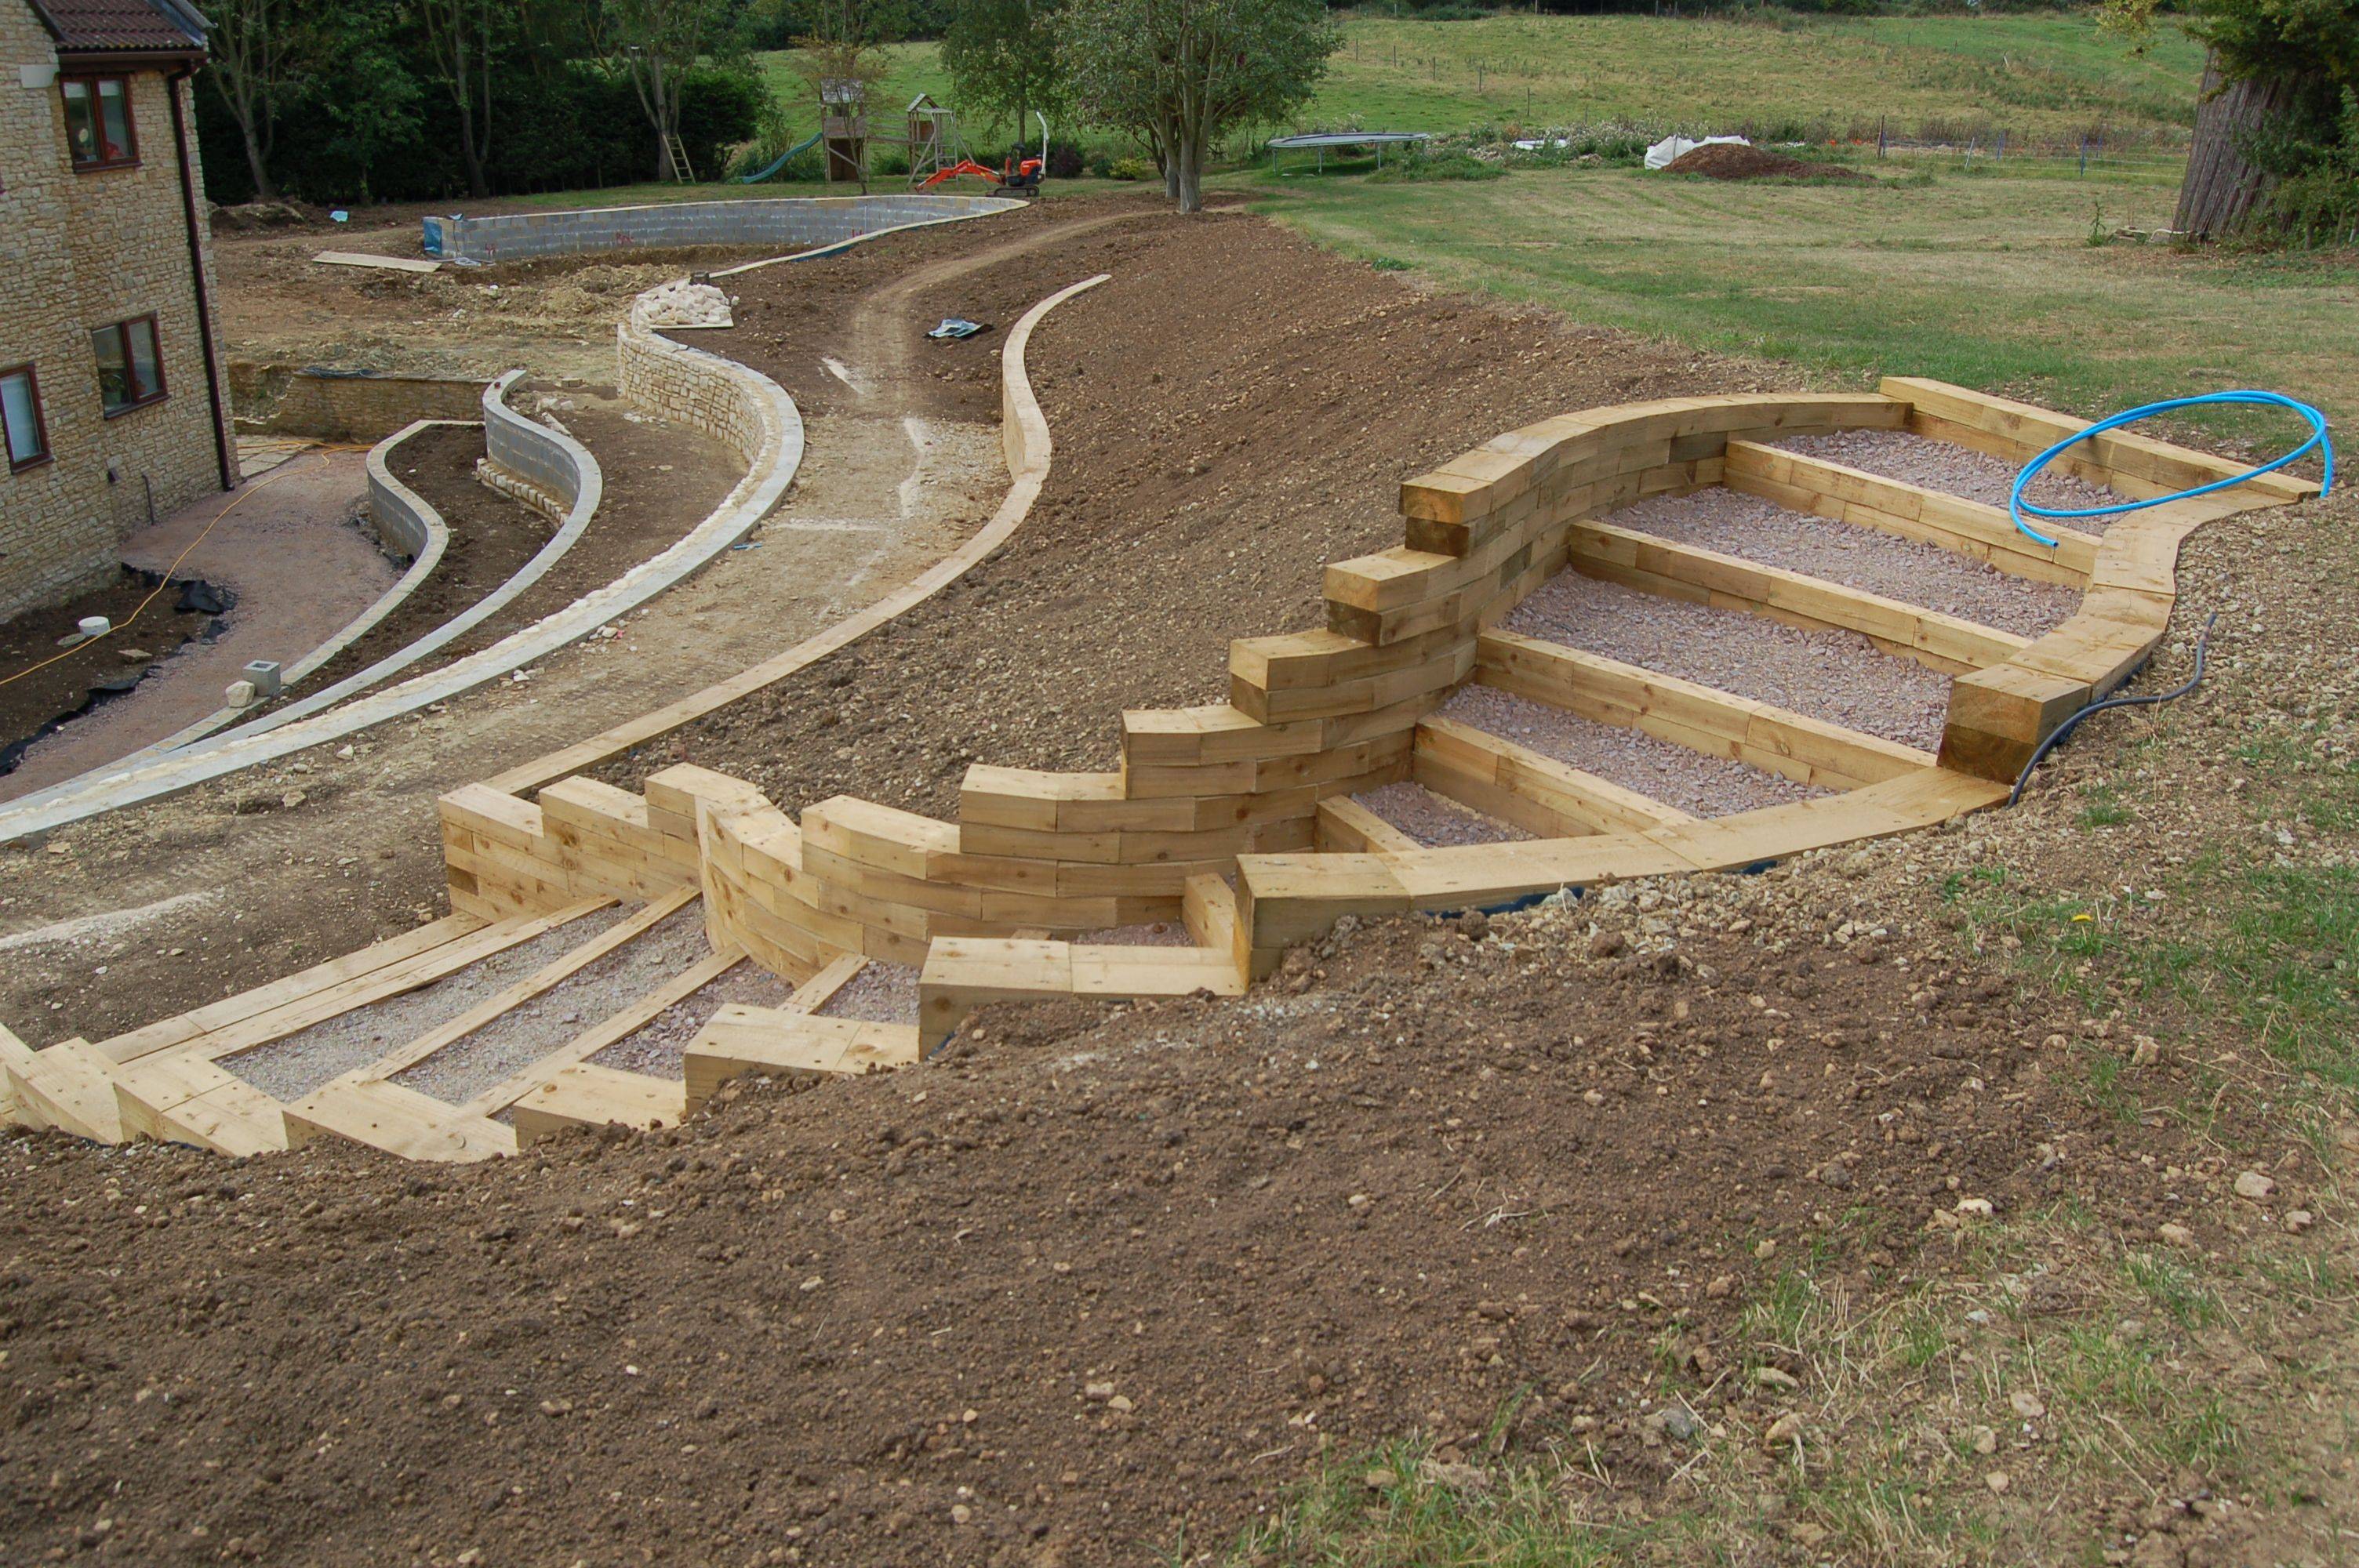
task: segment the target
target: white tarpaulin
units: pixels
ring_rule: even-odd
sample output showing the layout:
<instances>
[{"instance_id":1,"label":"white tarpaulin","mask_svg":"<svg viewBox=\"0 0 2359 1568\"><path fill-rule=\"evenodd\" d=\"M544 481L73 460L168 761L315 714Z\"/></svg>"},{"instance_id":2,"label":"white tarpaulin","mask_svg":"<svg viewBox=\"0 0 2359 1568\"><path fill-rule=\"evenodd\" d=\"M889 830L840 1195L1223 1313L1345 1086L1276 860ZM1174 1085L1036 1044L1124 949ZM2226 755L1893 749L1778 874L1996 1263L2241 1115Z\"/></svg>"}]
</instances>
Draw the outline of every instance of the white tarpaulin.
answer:
<instances>
[{"instance_id":1,"label":"white tarpaulin","mask_svg":"<svg viewBox=\"0 0 2359 1568\"><path fill-rule=\"evenodd\" d=\"M1751 145L1748 138L1741 135L1710 136L1698 141L1673 135L1649 147L1645 157L1645 167L1650 169L1658 169L1666 167L1689 151L1698 146L1719 144Z\"/></svg>"}]
</instances>

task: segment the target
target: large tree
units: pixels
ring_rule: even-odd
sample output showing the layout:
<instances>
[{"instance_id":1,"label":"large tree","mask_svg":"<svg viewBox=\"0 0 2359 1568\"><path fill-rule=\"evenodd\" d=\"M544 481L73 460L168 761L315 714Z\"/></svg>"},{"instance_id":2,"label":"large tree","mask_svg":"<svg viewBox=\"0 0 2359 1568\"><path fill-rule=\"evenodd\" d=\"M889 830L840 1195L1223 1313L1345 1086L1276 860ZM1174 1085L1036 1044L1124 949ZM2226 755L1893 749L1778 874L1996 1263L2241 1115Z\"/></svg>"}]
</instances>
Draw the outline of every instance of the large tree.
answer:
<instances>
[{"instance_id":1,"label":"large tree","mask_svg":"<svg viewBox=\"0 0 2359 1568\"><path fill-rule=\"evenodd\" d=\"M212 25L208 37L210 77L238 127L257 200L275 200L280 194L268 165L277 129L278 100L293 74L299 25L287 0L210 0L205 9Z\"/></svg>"},{"instance_id":2,"label":"large tree","mask_svg":"<svg viewBox=\"0 0 2359 1568\"><path fill-rule=\"evenodd\" d=\"M2277 181L2332 151L2341 142L2344 97L2359 85L2359 0L2191 0L2182 14L2185 30L2209 49L2190 154L2173 227L2190 234L2219 236L2244 230L2261 213ZM2152 26L2158 0L2109 0L2109 21L2136 35Z\"/></svg>"},{"instance_id":3,"label":"large tree","mask_svg":"<svg viewBox=\"0 0 2359 1568\"><path fill-rule=\"evenodd\" d=\"M1201 176L1216 139L1241 124L1282 121L1310 100L1340 38L1321 0L1069 0L1068 42L1077 100L1091 120L1131 130L1149 143L1165 172L1167 190L1184 212L1201 210Z\"/></svg>"},{"instance_id":4,"label":"large tree","mask_svg":"<svg viewBox=\"0 0 2359 1568\"><path fill-rule=\"evenodd\" d=\"M601 59L628 76L659 146L658 177L671 181L691 178L692 171L676 167L674 149L679 135L681 108L680 87L690 69L708 55L723 52L734 39L736 7L728 0L589 0L584 18L588 35Z\"/></svg>"},{"instance_id":5,"label":"large tree","mask_svg":"<svg viewBox=\"0 0 2359 1568\"><path fill-rule=\"evenodd\" d=\"M471 196L480 200L491 193L487 170L493 140L495 59L502 42L516 31L521 8L506 0L415 0L416 13L436 73L451 95L456 113L461 153Z\"/></svg>"},{"instance_id":6,"label":"large tree","mask_svg":"<svg viewBox=\"0 0 2359 1568\"><path fill-rule=\"evenodd\" d=\"M1028 144L1035 112L1057 119L1070 102L1062 37L1065 20L1061 0L964 0L955 9L942 34L940 57L951 78L959 108L962 114L1013 121L1016 143Z\"/></svg>"}]
</instances>

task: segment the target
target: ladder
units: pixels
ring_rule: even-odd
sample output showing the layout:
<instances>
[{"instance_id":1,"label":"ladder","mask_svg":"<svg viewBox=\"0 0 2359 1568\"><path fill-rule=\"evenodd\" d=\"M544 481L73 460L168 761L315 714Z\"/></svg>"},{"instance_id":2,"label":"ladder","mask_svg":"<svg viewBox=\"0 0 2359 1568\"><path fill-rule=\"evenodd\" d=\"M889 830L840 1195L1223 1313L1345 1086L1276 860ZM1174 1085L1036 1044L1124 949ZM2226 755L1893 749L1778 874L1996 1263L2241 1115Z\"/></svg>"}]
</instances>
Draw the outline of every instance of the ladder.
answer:
<instances>
[{"instance_id":1,"label":"ladder","mask_svg":"<svg viewBox=\"0 0 2359 1568\"><path fill-rule=\"evenodd\" d=\"M663 144L668 151L675 182L681 183L695 183L695 177L684 143L678 131L669 131L663 135Z\"/></svg>"}]
</instances>

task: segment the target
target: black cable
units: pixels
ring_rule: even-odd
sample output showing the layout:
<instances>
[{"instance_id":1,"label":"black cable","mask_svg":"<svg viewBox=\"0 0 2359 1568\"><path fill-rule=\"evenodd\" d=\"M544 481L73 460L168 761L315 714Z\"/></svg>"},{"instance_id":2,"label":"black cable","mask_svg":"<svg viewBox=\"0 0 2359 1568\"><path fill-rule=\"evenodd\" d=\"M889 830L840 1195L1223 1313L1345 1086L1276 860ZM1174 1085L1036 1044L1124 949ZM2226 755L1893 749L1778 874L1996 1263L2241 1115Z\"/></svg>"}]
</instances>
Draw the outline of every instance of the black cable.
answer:
<instances>
[{"instance_id":1,"label":"black cable","mask_svg":"<svg viewBox=\"0 0 2359 1568\"><path fill-rule=\"evenodd\" d=\"M2114 708L2162 704L2191 692L2201 684L2205 676L2208 641L2219 615L2216 610L2210 615L2196 643L2194 654L2195 669L2188 682L2170 691L2151 695L2111 697L2089 704L2068 718L2038 745L2017 779L2007 803L2010 807L2018 802L2036 767L2052 749L2062 742L2083 719L2101 711Z\"/></svg>"}]
</instances>

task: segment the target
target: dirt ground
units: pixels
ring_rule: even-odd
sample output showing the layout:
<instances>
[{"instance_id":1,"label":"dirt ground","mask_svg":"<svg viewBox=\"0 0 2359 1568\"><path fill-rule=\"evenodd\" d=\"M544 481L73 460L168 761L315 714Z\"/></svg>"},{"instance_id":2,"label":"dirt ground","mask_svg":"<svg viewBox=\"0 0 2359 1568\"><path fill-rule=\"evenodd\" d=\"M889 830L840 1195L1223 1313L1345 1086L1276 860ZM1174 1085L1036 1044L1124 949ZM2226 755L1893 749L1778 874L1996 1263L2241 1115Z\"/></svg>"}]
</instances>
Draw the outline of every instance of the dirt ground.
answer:
<instances>
[{"instance_id":1,"label":"dirt ground","mask_svg":"<svg viewBox=\"0 0 2359 1568\"><path fill-rule=\"evenodd\" d=\"M0 1195L0 1532L19 1557L190 1563L1429 1562L2116 1563L2171 1568L2343 1562L2359 1526L2349 1211L2353 780L2348 600L2359 588L2347 497L2202 533L2186 552L2183 611L2146 688L2186 679L2201 615L2222 610L2206 686L2173 708L2094 720L2017 810L1748 877L1636 886L1506 917L1377 922L1301 951L1247 999L986 1011L929 1070L786 1094L748 1087L678 1132L575 1136L486 1167L429 1170L331 1147L232 1164L186 1150L9 1140ZM959 595L669 752L761 777L790 806L839 787L940 810L957 776L933 747L1044 767L1110 761L1116 707L1201 698L1228 635L1309 622L1320 561L1397 536L1394 482L1505 427L1579 404L1781 376L1414 293L1239 217L1095 231L958 286L992 315L1114 257L1117 281L1070 304L1034 344L1059 465L1032 524ZM323 797L230 821L223 791L0 853L0 912L12 928L227 885L255 925L175 909L83 942L6 948L0 1018L118 1026L325 955L427 900L427 762L481 767L484 722L536 740L547 719L506 692L379 738L353 767L242 784ZM860 419L858 333L804 336L748 285L739 333L761 335L830 418ZM984 366L942 357L942 409L982 396ZM972 308L930 296L900 302L901 323Z\"/></svg>"},{"instance_id":2,"label":"dirt ground","mask_svg":"<svg viewBox=\"0 0 2359 1568\"><path fill-rule=\"evenodd\" d=\"M15 773L27 750L37 741L101 703L129 691L146 679L159 661L217 627L218 616L200 610L180 611L179 587L170 585L157 594L158 583L127 568L112 581L54 609L25 613L0 623L0 676L10 677L0 688L0 773ZM90 616L103 616L123 631L66 649L58 645ZM134 622L144 604L147 613Z\"/></svg>"}]
</instances>

